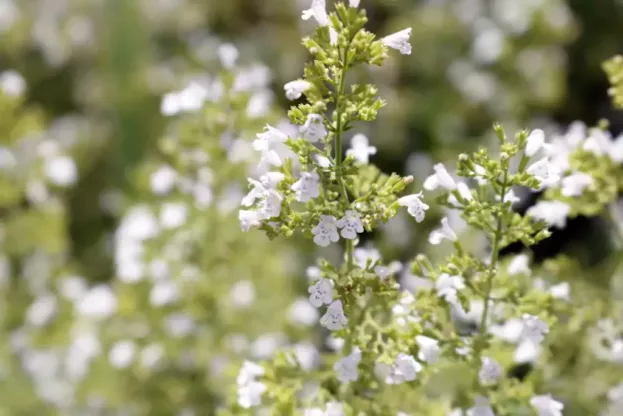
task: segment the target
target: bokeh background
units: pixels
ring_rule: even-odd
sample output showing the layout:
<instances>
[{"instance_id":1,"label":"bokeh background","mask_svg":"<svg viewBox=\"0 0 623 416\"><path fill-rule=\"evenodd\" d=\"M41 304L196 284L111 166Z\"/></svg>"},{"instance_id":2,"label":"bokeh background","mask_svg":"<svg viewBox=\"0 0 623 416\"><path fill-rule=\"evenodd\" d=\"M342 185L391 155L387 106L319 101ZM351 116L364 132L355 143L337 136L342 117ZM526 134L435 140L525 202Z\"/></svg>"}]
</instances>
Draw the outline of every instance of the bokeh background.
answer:
<instances>
[{"instance_id":1,"label":"bokeh background","mask_svg":"<svg viewBox=\"0 0 623 416\"><path fill-rule=\"evenodd\" d=\"M248 146L236 147L238 138L251 140L267 121L278 123L289 104L283 93L283 84L300 76L307 55L299 40L315 26L299 18L309 0L0 0L0 288L0 415L59 414L210 414L229 392L217 375L228 377L240 357L268 358L281 345L291 345L312 364L324 335L313 328L317 318L306 302L306 268L315 262L311 246L301 241L267 243L260 235L240 233L235 208L245 184ZM361 129L379 151L372 161L385 171L413 174L420 181L430 173L433 161L454 160L457 154L492 142L492 121L499 121L509 130L538 126L548 131L563 130L576 119L591 125L606 117L615 136L623 130L623 112L613 111L601 62L623 51L623 2L617 0L361 0L370 20L369 28L380 36L412 26L412 55L391 58L386 66L357 75L371 77L388 103L377 121ZM381 232L367 237L387 259L407 261L426 246L426 237L435 220L418 228L401 215ZM590 231L602 226L599 221L577 218L534 253L541 260L565 250L581 253L580 259L592 265L605 251L593 242ZM199 78L214 92L220 88L234 93L209 100L199 118L170 117L161 110L163 94L179 90ZM178 181L179 192L158 191L149 183L156 171L166 183L166 165L191 182Z\"/></svg>"}]
</instances>

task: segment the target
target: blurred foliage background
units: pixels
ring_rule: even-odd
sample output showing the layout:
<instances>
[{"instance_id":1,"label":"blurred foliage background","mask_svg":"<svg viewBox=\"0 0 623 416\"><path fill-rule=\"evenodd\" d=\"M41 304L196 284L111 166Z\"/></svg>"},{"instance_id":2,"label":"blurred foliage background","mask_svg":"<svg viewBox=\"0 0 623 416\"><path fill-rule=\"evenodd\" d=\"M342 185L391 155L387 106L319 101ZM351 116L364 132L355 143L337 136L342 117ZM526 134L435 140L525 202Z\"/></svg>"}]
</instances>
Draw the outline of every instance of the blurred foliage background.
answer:
<instances>
[{"instance_id":1,"label":"blurred foliage background","mask_svg":"<svg viewBox=\"0 0 623 416\"><path fill-rule=\"evenodd\" d=\"M163 158L172 164L165 140L173 125L161 112L162 94L184 87L189 79L222 71L218 58L219 44L236 44L241 64L264 63L269 69L270 113L243 125L247 138L252 138L262 125L288 106L282 85L300 76L306 56L299 39L314 26L300 19L301 10L310 6L306 0L0 0L0 72L17 71L27 83L23 94L8 94L9 81L2 79L5 91L0 108L0 149L20 145L24 153L67 152L76 162L76 181L69 186L46 186L25 177L43 168L28 164L29 158L17 158L24 174L15 188L0 182L0 223L2 227L4 280L14 279L4 290L1 308L4 334L13 346L3 345L0 354L12 355L30 304L41 297L31 280L45 280L43 270L80 277L82 284L115 286L118 297L140 298L147 295L120 290L111 238L123 222L123 213L135 202L149 202L145 174ZM365 133L379 150L373 161L384 170L412 174L420 181L430 173L431 161L446 160L491 140L491 122L498 120L508 128L545 126L552 131L565 128L576 119L592 125L607 117L614 135L623 131L623 113L613 111L601 62L623 51L623 1L613 0L361 0L370 18L370 29L381 36L411 25L413 55L354 76L371 77L389 104ZM299 275L314 257L279 259L275 246L269 251L249 236L240 237L235 217L198 227L203 244L195 243L209 260L206 285L225 275L234 280L255 269L259 287L266 284L256 267L263 267L281 287L288 275ZM195 389L174 388L138 383L144 397L155 397L161 388L170 394L160 407L148 398L124 414L175 414L166 409L181 409L180 403L210 403L202 375L185 374L191 381L185 384L172 368L169 383L187 385L199 383ZM425 240L414 235L407 218L399 218L381 235L371 237L387 257L406 261L419 251ZM236 261L216 253L220 244L214 227L222 227L240 252L254 253L242 271L231 265L215 273L214 263ZM47 414L45 408L21 399L25 393L18 387L0 390L2 399L14 404L1 414ZM581 219L570 223L557 244L548 244L542 257L554 255L572 238L587 239L589 223ZM204 320L217 321L218 297L205 300L198 289L185 308L203 304ZM222 138L222 130L200 130L207 142L192 144L213 156L212 142ZM244 169L234 174L219 165L211 167L216 178L220 175L244 185ZM279 288L295 297L306 289L303 281ZM56 342L68 337L68 328L43 331ZM114 388L119 404L128 393L123 390L137 381L132 379ZM263 321L284 312L288 305L272 304ZM83 406L114 409L109 397L106 406L94 406L95 397L84 397ZM290 339L314 339L314 333L303 334L288 328ZM14 281L19 277L32 276L27 290ZM210 346L223 344L224 335L213 334ZM18 374L0 366L0 377ZM150 305L134 305L129 310L146 311ZM221 113L223 106L212 111L206 109L205 117ZM0 157L0 168L6 169L8 159ZM118 195L123 195L123 204L113 203ZM53 202L37 205L38 198ZM219 386L212 386L215 395L220 395Z\"/></svg>"}]
</instances>

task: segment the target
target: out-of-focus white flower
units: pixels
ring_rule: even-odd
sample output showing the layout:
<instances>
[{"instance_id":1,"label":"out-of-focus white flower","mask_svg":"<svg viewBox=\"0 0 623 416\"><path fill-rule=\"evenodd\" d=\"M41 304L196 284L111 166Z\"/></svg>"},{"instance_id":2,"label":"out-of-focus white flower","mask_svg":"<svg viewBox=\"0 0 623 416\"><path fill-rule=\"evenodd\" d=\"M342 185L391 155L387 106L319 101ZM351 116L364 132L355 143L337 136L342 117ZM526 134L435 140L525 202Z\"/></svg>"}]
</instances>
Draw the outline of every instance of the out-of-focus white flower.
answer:
<instances>
[{"instance_id":1,"label":"out-of-focus white flower","mask_svg":"<svg viewBox=\"0 0 623 416\"><path fill-rule=\"evenodd\" d=\"M245 361L239 372L237 377L238 395L238 404L242 407L246 409L257 406L261 404L261 397L266 390L266 384L256 381L257 377L263 376L265 372L264 368L253 362L249 361Z\"/></svg>"},{"instance_id":2,"label":"out-of-focus white flower","mask_svg":"<svg viewBox=\"0 0 623 416\"><path fill-rule=\"evenodd\" d=\"M437 279L435 283L435 289L438 296L444 299L449 303L457 303L457 292L465 288L464 279L460 276L452 276L445 273L442 273Z\"/></svg>"},{"instance_id":3,"label":"out-of-focus white flower","mask_svg":"<svg viewBox=\"0 0 623 416\"><path fill-rule=\"evenodd\" d=\"M346 155L352 155L357 162L364 164L369 164L369 157L376 154L377 150L376 146L370 146L368 139L365 135L361 134L357 134L352 137L350 144L351 148L346 151Z\"/></svg>"},{"instance_id":4,"label":"out-of-focus white flower","mask_svg":"<svg viewBox=\"0 0 623 416\"><path fill-rule=\"evenodd\" d=\"M156 171L151 174L150 179L150 187L153 193L157 195L165 195L169 193L173 188L176 182L178 176L177 171L168 165L162 165Z\"/></svg>"},{"instance_id":5,"label":"out-of-focus white flower","mask_svg":"<svg viewBox=\"0 0 623 416\"><path fill-rule=\"evenodd\" d=\"M410 55L412 50L410 43L409 44L412 28L408 28L387 36L382 39L383 43L390 48L398 50L401 54L406 55Z\"/></svg>"},{"instance_id":6,"label":"out-of-focus white flower","mask_svg":"<svg viewBox=\"0 0 623 416\"><path fill-rule=\"evenodd\" d=\"M239 219L241 230L244 232L248 232L251 228L255 227L259 227L264 219L264 217L259 211L251 210L239 210Z\"/></svg>"},{"instance_id":7,"label":"out-of-focus white flower","mask_svg":"<svg viewBox=\"0 0 623 416\"><path fill-rule=\"evenodd\" d=\"M51 182L59 186L66 187L74 184L78 178L78 172L74 160L68 156L57 156L59 157L54 157L46 161L44 170L47 177Z\"/></svg>"},{"instance_id":8,"label":"out-of-focus white flower","mask_svg":"<svg viewBox=\"0 0 623 416\"><path fill-rule=\"evenodd\" d=\"M180 293L177 285L174 281L170 280L164 280L155 283L150 292L149 300L151 305L157 307L168 305L177 301L180 297Z\"/></svg>"},{"instance_id":9,"label":"out-of-focus white flower","mask_svg":"<svg viewBox=\"0 0 623 416\"><path fill-rule=\"evenodd\" d=\"M421 335L417 335L415 338L416 342L419 346L418 359L429 364L433 364L437 360L440 350L439 341L429 337Z\"/></svg>"},{"instance_id":10,"label":"out-of-focus white flower","mask_svg":"<svg viewBox=\"0 0 623 416\"><path fill-rule=\"evenodd\" d=\"M20 96L25 92L27 86L25 80L19 73L15 71L10 70L0 73L0 88L6 95L15 97ZM0 15L4 12L0 3ZM0 16L0 20L1 21L3 16Z\"/></svg>"},{"instance_id":11,"label":"out-of-focus white flower","mask_svg":"<svg viewBox=\"0 0 623 416\"><path fill-rule=\"evenodd\" d=\"M347 356L341 359L335 363L333 368L337 373L338 379L343 383L353 382L357 380L359 376L358 369L358 365L361 360L361 351L358 347L354 347L351 353Z\"/></svg>"},{"instance_id":12,"label":"out-of-focus white flower","mask_svg":"<svg viewBox=\"0 0 623 416\"><path fill-rule=\"evenodd\" d=\"M503 372L502 368L496 361L489 357L482 357L482 364L479 373L479 379L482 384L490 384L494 383L502 376Z\"/></svg>"},{"instance_id":13,"label":"out-of-focus white flower","mask_svg":"<svg viewBox=\"0 0 623 416\"><path fill-rule=\"evenodd\" d=\"M85 317L100 319L106 319L113 315L117 308L117 298L111 288L106 285L99 285L93 287L87 291L81 299L77 300L75 307L78 314Z\"/></svg>"},{"instance_id":14,"label":"out-of-focus white flower","mask_svg":"<svg viewBox=\"0 0 623 416\"><path fill-rule=\"evenodd\" d=\"M576 172L562 179L562 190L561 192L563 196L570 197L578 197L582 195L585 188L593 185L594 181L592 176L588 174L581 172Z\"/></svg>"},{"instance_id":15,"label":"out-of-focus white flower","mask_svg":"<svg viewBox=\"0 0 623 416\"><path fill-rule=\"evenodd\" d=\"M524 314L522 318L524 326L522 332L522 336L524 339L528 339L536 343L541 343L544 339L546 334L549 333L549 329L548 325L536 316L528 314Z\"/></svg>"},{"instance_id":16,"label":"out-of-focus white flower","mask_svg":"<svg viewBox=\"0 0 623 416\"><path fill-rule=\"evenodd\" d=\"M530 276L531 272L529 265L530 260L528 255L524 254L519 254L513 258L509 264L507 269L508 273L512 276L523 274Z\"/></svg>"},{"instance_id":17,"label":"out-of-focus white flower","mask_svg":"<svg viewBox=\"0 0 623 416\"><path fill-rule=\"evenodd\" d=\"M177 228L185 224L188 216L188 207L185 203L181 202L167 202L162 205L160 213L160 222L161 226L165 229L172 229Z\"/></svg>"},{"instance_id":18,"label":"out-of-focus white flower","mask_svg":"<svg viewBox=\"0 0 623 416\"><path fill-rule=\"evenodd\" d=\"M490 404L489 400L481 396L474 397L474 406L467 410L467 416L496 416Z\"/></svg>"},{"instance_id":19,"label":"out-of-focus white flower","mask_svg":"<svg viewBox=\"0 0 623 416\"><path fill-rule=\"evenodd\" d=\"M300 79L286 83L284 86L285 94L288 100L295 100L300 98L305 91L306 91L313 86L310 82Z\"/></svg>"},{"instance_id":20,"label":"out-of-focus white flower","mask_svg":"<svg viewBox=\"0 0 623 416\"><path fill-rule=\"evenodd\" d=\"M50 293L49 293L38 296L28 309L26 313L26 321L31 325L38 327L44 326L52 320L57 310L57 297Z\"/></svg>"},{"instance_id":21,"label":"out-of-focus white flower","mask_svg":"<svg viewBox=\"0 0 623 416\"><path fill-rule=\"evenodd\" d=\"M545 395L535 396L530 399L530 403L537 412L539 416L563 416L562 410L564 409L564 404L554 399L549 394Z\"/></svg>"},{"instance_id":22,"label":"out-of-focus white flower","mask_svg":"<svg viewBox=\"0 0 623 416\"><path fill-rule=\"evenodd\" d=\"M251 281L247 280L242 280L235 283L232 287L230 293L230 299L233 306L240 308L246 308L252 305L255 299L256 295L255 287Z\"/></svg>"},{"instance_id":23,"label":"out-of-focus white flower","mask_svg":"<svg viewBox=\"0 0 623 416\"><path fill-rule=\"evenodd\" d=\"M416 379L417 375L423 368L421 364L412 356L402 352L398 354L395 360L391 371L384 381L388 384L400 384L412 381Z\"/></svg>"},{"instance_id":24,"label":"out-of-focus white flower","mask_svg":"<svg viewBox=\"0 0 623 416\"><path fill-rule=\"evenodd\" d=\"M526 215L545 222L550 227L555 227L561 229L566 226L566 221L571 209L569 205L563 202L557 201L540 201L531 207L526 211Z\"/></svg>"},{"instance_id":25,"label":"out-of-focus white flower","mask_svg":"<svg viewBox=\"0 0 623 416\"><path fill-rule=\"evenodd\" d=\"M291 322L305 326L311 326L315 324L318 320L319 316L317 309L312 305L308 299L304 298L297 298L288 310L288 317Z\"/></svg>"},{"instance_id":26,"label":"out-of-focus white flower","mask_svg":"<svg viewBox=\"0 0 623 416\"><path fill-rule=\"evenodd\" d=\"M129 340L123 340L125 341L120 341L113 345L109 353L109 360L112 366L116 368L121 369L125 368L132 364L134 360L136 353L136 346L134 342Z\"/></svg>"},{"instance_id":27,"label":"out-of-focus white flower","mask_svg":"<svg viewBox=\"0 0 623 416\"><path fill-rule=\"evenodd\" d=\"M543 148L545 144L545 135L542 129L534 129L527 138L525 152L526 156L530 157L534 156L537 152Z\"/></svg>"},{"instance_id":28,"label":"out-of-focus white flower","mask_svg":"<svg viewBox=\"0 0 623 416\"><path fill-rule=\"evenodd\" d=\"M325 0L312 0L312 4L310 9L307 9L302 12L302 20L308 20L313 17L317 22L321 26L326 26L330 24L329 19L326 10L326 4Z\"/></svg>"},{"instance_id":29,"label":"out-of-focus white flower","mask_svg":"<svg viewBox=\"0 0 623 416\"><path fill-rule=\"evenodd\" d=\"M433 245L437 245L441 243L445 239L453 242L457 241L457 236L450 226L448 222L448 218L444 217L441 221L441 227L431 232L429 236L429 243Z\"/></svg>"},{"instance_id":30,"label":"out-of-focus white flower","mask_svg":"<svg viewBox=\"0 0 623 416\"><path fill-rule=\"evenodd\" d=\"M257 138L253 143L254 150L261 152L260 166L282 166L284 159L289 155L289 149L285 143L288 137L286 134L275 128L267 124L265 128L266 131L257 134Z\"/></svg>"},{"instance_id":31,"label":"out-of-focus white flower","mask_svg":"<svg viewBox=\"0 0 623 416\"><path fill-rule=\"evenodd\" d=\"M355 8L359 7L360 1L361 0L349 0L349 7L354 8Z\"/></svg>"},{"instance_id":32,"label":"out-of-focus white flower","mask_svg":"<svg viewBox=\"0 0 623 416\"><path fill-rule=\"evenodd\" d=\"M217 52L220 61L222 66L227 69L231 69L234 67L239 56L239 52L236 46L230 43L224 43L219 46Z\"/></svg>"},{"instance_id":33,"label":"out-of-focus white flower","mask_svg":"<svg viewBox=\"0 0 623 416\"><path fill-rule=\"evenodd\" d=\"M540 189L550 187L556 185L561 180L560 173L560 169L554 164L550 161L549 157L544 157L531 165L527 168L526 172L535 177L539 181L540 185Z\"/></svg>"}]
</instances>

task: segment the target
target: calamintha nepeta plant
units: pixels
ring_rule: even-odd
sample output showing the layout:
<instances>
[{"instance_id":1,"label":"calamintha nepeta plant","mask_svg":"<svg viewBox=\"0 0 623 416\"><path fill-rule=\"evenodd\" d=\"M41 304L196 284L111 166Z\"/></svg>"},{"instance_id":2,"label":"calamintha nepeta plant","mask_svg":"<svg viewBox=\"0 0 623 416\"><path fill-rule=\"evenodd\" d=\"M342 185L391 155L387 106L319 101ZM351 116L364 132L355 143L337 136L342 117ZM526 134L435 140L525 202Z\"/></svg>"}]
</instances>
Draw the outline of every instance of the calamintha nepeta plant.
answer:
<instances>
[{"instance_id":1,"label":"calamintha nepeta plant","mask_svg":"<svg viewBox=\"0 0 623 416\"><path fill-rule=\"evenodd\" d=\"M326 354L318 371L305 370L293 355L286 353L263 365L247 361L238 373L236 401L230 411L242 415L246 409L262 409L269 414L347 415L463 414L463 408L472 416L524 414L559 415L564 404L535 390L535 386L504 375L509 364L505 344L491 336L497 325L514 318L521 325L520 338L538 348L555 319L556 296L534 289L525 268L515 263L508 271L501 271L500 251L517 240L529 246L549 236L548 229L556 220L533 210L522 216L511 209L517 199L513 187L524 187L540 190L560 180L560 172L548 157L532 160L545 143L542 131L520 132L510 141L500 126L495 127L501 149L497 158L490 157L485 149L459 157L457 173L453 176L442 163L435 165L435 173L424 182L424 189L444 191L437 199L438 204L458 211L469 226L485 234L490 242L489 254L481 258L462 246L447 217L428 239L432 245L452 243L455 251L436 267L422 254L413 262L413 271L431 283L414 297L389 278L396 270L358 244L359 235L394 216L401 205L420 223L429 207L420 193L398 197L413 178L385 175L368 162L375 149L359 136L354 137L345 158L343 152L344 134L362 121L372 121L383 104L373 84L348 84L348 72L362 65L382 65L390 48L410 55L409 28L379 40L364 28L367 18L357 1L335 4L335 12L327 14L325 1L313 0L311 8L303 13L303 19L315 18L319 26L313 35L302 41L314 58L304 70L304 77L284 85L286 97L293 101L305 96L308 102L291 107L290 120L301 127L295 138L269 125L258 135L253 147L262 154L260 167L265 172L257 179L249 179L250 189L239 215L242 231L259 228L272 238L302 233L323 247L345 240L344 262L337 265L320 259L309 290L311 304L326 311L319 323L330 331L342 352L341 358ZM465 325L475 311L479 318L472 329ZM445 382L443 394L438 389Z\"/></svg>"}]
</instances>

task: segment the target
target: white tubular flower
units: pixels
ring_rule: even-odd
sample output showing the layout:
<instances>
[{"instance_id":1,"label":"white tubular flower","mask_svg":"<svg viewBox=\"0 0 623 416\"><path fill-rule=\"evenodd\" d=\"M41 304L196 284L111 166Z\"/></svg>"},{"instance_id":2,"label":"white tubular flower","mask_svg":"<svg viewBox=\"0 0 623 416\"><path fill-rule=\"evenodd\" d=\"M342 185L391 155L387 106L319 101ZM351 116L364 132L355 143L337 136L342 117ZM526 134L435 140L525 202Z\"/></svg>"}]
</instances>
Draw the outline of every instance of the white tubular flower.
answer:
<instances>
[{"instance_id":1,"label":"white tubular flower","mask_svg":"<svg viewBox=\"0 0 623 416\"><path fill-rule=\"evenodd\" d=\"M341 359L334 364L333 369L337 372L338 378L341 383L347 383L357 381L359 376L358 369L358 365L361 360L361 351L358 347L354 347L351 354Z\"/></svg>"},{"instance_id":2,"label":"white tubular flower","mask_svg":"<svg viewBox=\"0 0 623 416\"><path fill-rule=\"evenodd\" d=\"M276 172L268 172L260 177L260 182L265 188L270 189L276 189L278 185L285 177L284 173Z\"/></svg>"},{"instance_id":3,"label":"white tubular flower","mask_svg":"<svg viewBox=\"0 0 623 416\"><path fill-rule=\"evenodd\" d=\"M459 182L457 185L457 189L460 196L464 199L468 201L469 201L473 200L473 196L470 189L469 188L464 182Z\"/></svg>"},{"instance_id":4,"label":"white tubular flower","mask_svg":"<svg viewBox=\"0 0 623 416\"><path fill-rule=\"evenodd\" d=\"M352 155L357 162L364 164L369 164L369 155L375 155L378 149L374 146L370 146L368 139L365 135L361 134L357 134L352 137L350 144L351 148L346 151L346 156Z\"/></svg>"},{"instance_id":5,"label":"white tubular flower","mask_svg":"<svg viewBox=\"0 0 623 416\"><path fill-rule=\"evenodd\" d=\"M177 171L168 165L162 165L154 172L150 176L150 188L154 194L159 195L164 195L169 193L173 188L177 180L178 176Z\"/></svg>"},{"instance_id":6,"label":"white tubular flower","mask_svg":"<svg viewBox=\"0 0 623 416\"><path fill-rule=\"evenodd\" d=\"M402 197L398 199L398 205L406 207L409 214L415 218L416 222L420 223L424 220L425 216L425 211L429 209L428 205L421 201L422 196L423 198L422 192Z\"/></svg>"},{"instance_id":7,"label":"white tubular flower","mask_svg":"<svg viewBox=\"0 0 623 416\"><path fill-rule=\"evenodd\" d=\"M360 215L358 212L351 210L347 210L344 215L341 219L337 221L337 225L341 230L340 234L344 238L352 240L356 238L358 233L363 233L364 231L363 225L361 221Z\"/></svg>"},{"instance_id":8,"label":"white tubular flower","mask_svg":"<svg viewBox=\"0 0 623 416\"><path fill-rule=\"evenodd\" d=\"M344 313L342 304L341 300L336 300L329 305L325 314L320 321L321 325L330 330L335 331L339 330L343 328L343 326L347 325L348 321Z\"/></svg>"},{"instance_id":9,"label":"white tubular flower","mask_svg":"<svg viewBox=\"0 0 623 416\"><path fill-rule=\"evenodd\" d=\"M523 274L529 276L531 275L531 270L529 266L529 259L528 255L524 254L519 254L512 259L506 271L512 276Z\"/></svg>"},{"instance_id":10,"label":"white tubular flower","mask_svg":"<svg viewBox=\"0 0 623 416\"><path fill-rule=\"evenodd\" d=\"M623 134L615 139L612 143L608 151L608 155L613 162L618 163L623 163Z\"/></svg>"},{"instance_id":11,"label":"white tubular flower","mask_svg":"<svg viewBox=\"0 0 623 416\"><path fill-rule=\"evenodd\" d=\"M238 404L242 407L246 409L257 406L261 404L261 397L266 390L266 384L256 381L256 377L264 375L265 371L261 366L249 361L245 361L237 376L238 396Z\"/></svg>"},{"instance_id":12,"label":"white tubular flower","mask_svg":"<svg viewBox=\"0 0 623 416\"><path fill-rule=\"evenodd\" d=\"M299 180L292 185L291 188L295 193L295 197L297 201L302 202L307 202L311 199L319 196L319 186L320 188L319 179L319 175L314 171L310 172L301 172L301 176Z\"/></svg>"},{"instance_id":13,"label":"white tubular flower","mask_svg":"<svg viewBox=\"0 0 623 416\"><path fill-rule=\"evenodd\" d=\"M264 192L264 196L259 205L259 211L264 219L268 219L276 217L279 217L281 210L281 204L283 197L280 193L273 189L269 189Z\"/></svg>"},{"instance_id":14,"label":"white tubular flower","mask_svg":"<svg viewBox=\"0 0 623 416\"><path fill-rule=\"evenodd\" d=\"M306 21L313 17L317 22L321 26L325 26L329 25L329 20L328 15L326 11L326 4L325 0L313 0L312 4L310 9L307 9L302 12L302 19Z\"/></svg>"},{"instance_id":15,"label":"white tubular flower","mask_svg":"<svg viewBox=\"0 0 623 416\"><path fill-rule=\"evenodd\" d=\"M512 206L513 205L518 202L520 201L520 199L515 193L513 189L511 189L504 195L503 202L510 202ZM500 199L499 195L496 195L496 200L500 201Z\"/></svg>"},{"instance_id":16,"label":"white tubular flower","mask_svg":"<svg viewBox=\"0 0 623 416\"><path fill-rule=\"evenodd\" d=\"M262 153L261 158L260 165L265 165L281 166L289 150L285 143L288 138L286 134L275 128L269 125L266 125L265 132L257 134L257 138L253 143L254 149Z\"/></svg>"},{"instance_id":17,"label":"white tubular flower","mask_svg":"<svg viewBox=\"0 0 623 416\"><path fill-rule=\"evenodd\" d=\"M415 338L416 342L419 346L418 359L429 364L433 364L437 359L440 352L439 341L429 337L421 335L417 335Z\"/></svg>"},{"instance_id":18,"label":"white tubular flower","mask_svg":"<svg viewBox=\"0 0 623 416\"><path fill-rule=\"evenodd\" d=\"M433 245L437 245L441 243L445 239L449 240L453 242L457 241L457 236L456 234L449 225L447 216L441 220L441 227L431 232L429 236L429 243Z\"/></svg>"},{"instance_id":19,"label":"white tubular flower","mask_svg":"<svg viewBox=\"0 0 623 416\"><path fill-rule=\"evenodd\" d=\"M314 143L321 139L325 138L327 135L327 131L324 125L323 119L321 115L312 113L308 115L308 117L304 125L300 129L302 136L307 139L310 143Z\"/></svg>"},{"instance_id":20,"label":"white tubular flower","mask_svg":"<svg viewBox=\"0 0 623 416\"><path fill-rule=\"evenodd\" d=\"M467 410L467 416L496 416L490 404L489 400L481 396L477 396L474 400L474 406Z\"/></svg>"},{"instance_id":21,"label":"white tubular flower","mask_svg":"<svg viewBox=\"0 0 623 416\"><path fill-rule=\"evenodd\" d=\"M239 220L242 232L248 232L251 228L260 227L264 218L259 211L249 210L239 210Z\"/></svg>"},{"instance_id":22,"label":"white tubular flower","mask_svg":"<svg viewBox=\"0 0 623 416\"><path fill-rule=\"evenodd\" d=\"M435 173L426 179L423 186L427 190L433 190L440 186L444 188L449 191L453 191L457 189L457 186L454 180L445 167L442 163L434 164Z\"/></svg>"},{"instance_id":23,"label":"white tubular flower","mask_svg":"<svg viewBox=\"0 0 623 416\"><path fill-rule=\"evenodd\" d=\"M486 172L485 168L480 165L475 164L474 167L475 174L474 177L479 185L481 186L485 186L488 182L485 176L487 172Z\"/></svg>"},{"instance_id":24,"label":"white tubular flower","mask_svg":"<svg viewBox=\"0 0 623 416\"><path fill-rule=\"evenodd\" d=\"M320 222L312 230L312 234L314 235L313 242L322 247L326 247L332 242L336 242L339 240L339 236L337 228L337 221L334 216L320 215Z\"/></svg>"},{"instance_id":25,"label":"white tubular flower","mask_svg":"<svg viewBox=\"0 0 623 416\"><path fill-rule=\"evenodd\" d=\"M552 186L556 184L560 181L560 170L557 166L552 163L548 157L544 157L527 168L527 173L535 177L540 183L540 189Z\"/></svg>"},{"instance_id":26,"label":"white tubular flower","mask_svg":"<svg viewBox=\"0 0 623 416\"><path fill-rule=\"evenodd\" d=\"M417 375L423 368L421 364L413 358L414 357L405 353L399 353L394 362L391 373L387 376L385 380L387 384L400 384L412 381L416 379Z\"/></svg>"},{"instance_id":27,"label":"white tubular flower","mask_svg":"<svg viewBox=\"0 0 623 416\"><path fill-rule=\"evenodd\" d=\"M316 307L320 307L324 304L330 305L332 301L332 294L333 284L331 280L325 278L321 278L308 288L308 292L310 293L309 299L311 304Z\"/></svg>"},{"instance_id":28,"label":"white tubular flower","mask_svg":"<svg viewBox=\"0 0 623 416\"><path fill-rule=\"evenodd\" d=\"M479 377L481 384L490 384L495 383L501 376L502 378L503 371L502 367L494 360L489 357L482 357L482 363L481 368L479 372Z\"/></svg>"},{"instance_id":29,"label":"white tubular flower","mask_svg":"<svg viewBox=\"0 0 623 416\"><path fill-rule=\"evenodd\" d=\"M437 279L435 283L435 288L438 297L444 298L447 302L452 304L457 302L457 292L465 288L464 279L460 276L452 276L445 273L442 273Z\"/></svg>"},{"instance_id":30,"label":"white tubular flower","mask_svg":"<svg viewBox=\"0 0 623 416\"><path fill-rule=\"evenodd\" d=\"M403 30L387 36L382 39L382 42L387 46L393 49L399 50L401 54L406 55L410 55L412 50L411 46L409 42L412 28L408 28Z\"/></svg>"},{"instance_id":31,"label":"white tubular flower","mask_svg":"<svg viewBox=\"0 0 623 416\"><path fill-rule=\"evenodd\" d=\"M247 195L242 199L241 204L242 206L249 207L253 205L257 199L261 199L263 197L266 190L262 184L254 179L248 178L249 186L250 184L251 189Z\"/></svg>"},{"instance_id":32,"label":"white tubular flower","mask_svg":"<svg viewBox=\"0 0 623 416\"><path fill-rule=\"evenodd\" d=\"M544 340L546 334L549 333L549 328L547 324L541 320L536 316L528 314L523 314L522 320L524 325L522 333L522 338L526 339L538 344Z\"/></svg>"},{"instance_id":33,"label":"white tubular flower","mask_svg":"<svg viewBox=\"0 0 623 416\"><path fill-rule=\"evenodd\" d=\"M525 155L529 157L533 156L540 150L544 147L545 141L545 135L542 129L534 129L530 134L527 139L525 151Z\"/></svg>"},{"instance_id":34,"label":"white tubular flower","mask_svg":"<svg viewBox=\"0 0 623 416\"><path fill-rule=\"evenodd\" d=\"M581 172L576 172L562 179L562 190L561 192L563 196L570 197L578 197L582 195L585 188L590 186L594 184L593 178L591 175Z\"/></svg>"},{"instance_id":35,"label":"white tubular flower","mask_svg":"<svg viewBox=\"0 0 623 416\"><path fill-rule=\"evenodd\" d=\"M349 0L349 7L354 8L355 8L359 7L360 1L361 0Z\"/></svg>"},{"instance_id":36,"label":"white tubular flower","mask_svg":"<svg viewBox=\"0 0 623 416\"><path fill-rule=\"evenodd\" d=\"M286 83L284 86L285 94L287 99L292 101L300 98L304 92L311 88L313 86L310 82L300 79Z\"/></svg>"},{"instance_id":37,"label":"white tubular flower","mask_svg":"<svg viewBox=\"0 0 623 416\"><path fill-rule=\"evenodd\" d=\"M555 227L561 229L565 227L567 217L571 209L568 204L558 201L539 201L538 203L531 207L526 211L526 215L545 222L550 227Z\"/></svg>"},{"instance_id":38,"label":"white tubular flower","mask_svg":"<svg viewBox=\"0 0 623 416\"><path fill-rule=\"evenodd\" d=\"M538 416L563 416L562 410L564 409L564 404L554 399L549 395L545 395L535 396L530 399L530 403L532 407L537 411Z\"/></svg>"}]
</instances>

